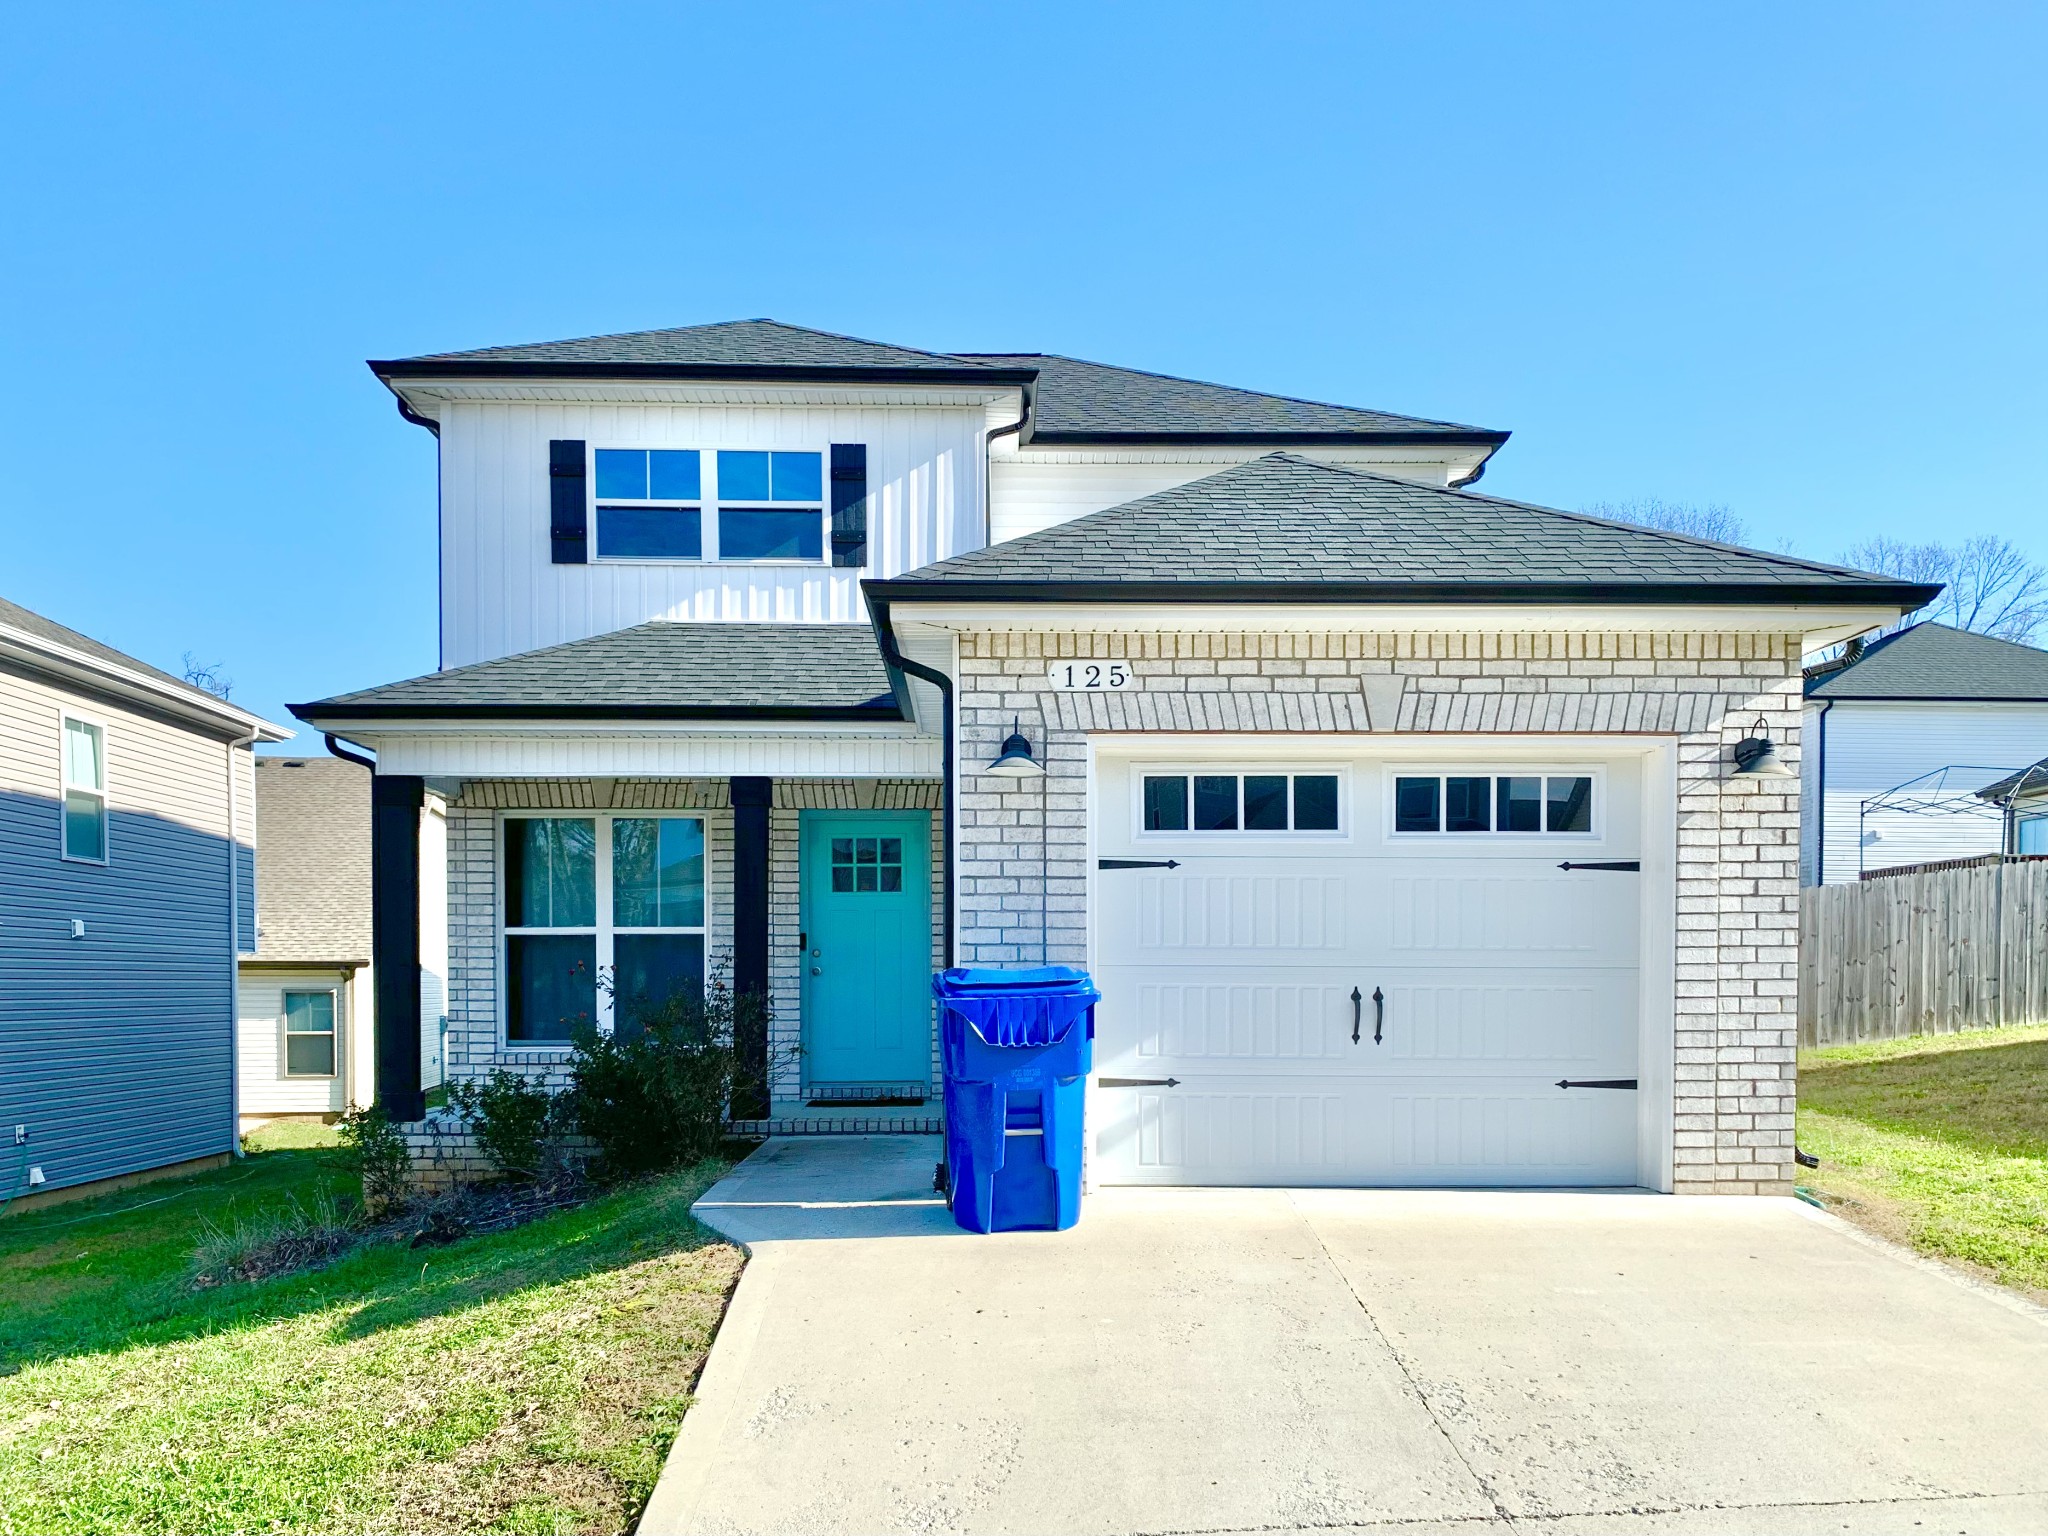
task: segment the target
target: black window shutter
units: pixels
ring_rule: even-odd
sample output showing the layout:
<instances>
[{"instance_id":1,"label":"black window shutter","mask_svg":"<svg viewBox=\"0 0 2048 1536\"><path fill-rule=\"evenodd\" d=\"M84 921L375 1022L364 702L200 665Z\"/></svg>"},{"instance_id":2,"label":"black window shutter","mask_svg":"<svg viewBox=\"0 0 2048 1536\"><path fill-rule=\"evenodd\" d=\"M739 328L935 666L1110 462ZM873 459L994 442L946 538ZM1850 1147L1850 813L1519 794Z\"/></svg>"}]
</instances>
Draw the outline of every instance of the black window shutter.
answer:
<instances>
[{"instance_id":1,"label":"black window shutter","mask_svg":"<svg viewBox=\"0 0 2048 1536\"><path fill-rule=\"evenodd\" d=\"M866 563L867 525L867 449L865 444L832 444L830 450L830 493L832 562L835 567L863 568Z\"/></svg>"},{"instance_id":2,"label":"black window shutter","mask_svg":"<svg viewBox=\"0 0 2048 1536\"><path fill-rule=\"evenodd\" d=\"M552 440L549 445L551 559L553 563L587 563L586 443L581 440Z\"/></svg>"}]
</instances>

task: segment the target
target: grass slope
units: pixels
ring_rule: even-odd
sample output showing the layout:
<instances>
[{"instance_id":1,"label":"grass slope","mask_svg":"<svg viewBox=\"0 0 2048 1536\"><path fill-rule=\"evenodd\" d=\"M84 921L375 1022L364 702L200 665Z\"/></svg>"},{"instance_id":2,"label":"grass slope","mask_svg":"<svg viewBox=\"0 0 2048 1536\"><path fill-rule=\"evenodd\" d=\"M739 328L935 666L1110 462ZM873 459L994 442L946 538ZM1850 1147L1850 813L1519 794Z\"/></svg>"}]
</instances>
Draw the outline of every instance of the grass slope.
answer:
<instances>
[{"instance_id":1,"label":"grass slope","mask_svg":"<svg viewBox=\"0 0 2048 1536\"><path fill-rule=\"evenodd\" d=\"M1803 1051L1800 1057L1799 1144L1823 1160L1804 1180L1833 1210L1931 1255L1968 1265L1997 1280L2048 1300L2048 1025L1962 1033Z\"/></svg>"},{"instance_id":2,"label":"grass slope","mask_svg":"<svg viewBox=\"0 0 2048 1536\"><path fill-rule=\"evenodd\" d=\"M346 1185L324 1149L266 1150L229 1169L0 1220L0 1533L95 1530L624 1531L651 1490L743 1259L688 1216L688 1205L725 1167L710 1164L514 1230L431 1249L378 1247L311 1274L193 1292L188 1265L203 1228Z\"/></svg>"}]
</instances>

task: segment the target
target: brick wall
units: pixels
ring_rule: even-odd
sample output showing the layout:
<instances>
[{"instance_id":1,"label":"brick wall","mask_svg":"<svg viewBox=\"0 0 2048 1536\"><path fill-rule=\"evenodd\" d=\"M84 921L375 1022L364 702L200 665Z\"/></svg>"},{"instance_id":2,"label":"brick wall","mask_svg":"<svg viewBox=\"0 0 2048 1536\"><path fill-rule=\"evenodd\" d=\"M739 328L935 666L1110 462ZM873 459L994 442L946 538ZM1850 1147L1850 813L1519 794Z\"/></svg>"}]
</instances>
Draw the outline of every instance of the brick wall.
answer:
<instances>
[{"instance_id":1,"label":"brick wall","mask_svg":"<svg viewBox=\"0 0 2048 1536\"><path fill-rule=\"evenodd\" d=\"M1093 732L1642 733L1674 738L1678 756L1674 1184L1680 1192L1787 1192L1791 1186L1795 1071L1799 822L1797 778L1731 778L1729 749L1762 714L1788 768L1798 766L1800 646L1797 635L1681 634L1216 634L1048 635L987 632L959 637L960 761L987 761L1019 718L1048 766L1044 779L1001 780L968 772L960 778L958 946L961 963L1086 962L1087 736ZM1045 684L1046 665L1057 655L1129 660L1139 686L1118 693L1055 693Z\"/></svg>"}]
</instances>

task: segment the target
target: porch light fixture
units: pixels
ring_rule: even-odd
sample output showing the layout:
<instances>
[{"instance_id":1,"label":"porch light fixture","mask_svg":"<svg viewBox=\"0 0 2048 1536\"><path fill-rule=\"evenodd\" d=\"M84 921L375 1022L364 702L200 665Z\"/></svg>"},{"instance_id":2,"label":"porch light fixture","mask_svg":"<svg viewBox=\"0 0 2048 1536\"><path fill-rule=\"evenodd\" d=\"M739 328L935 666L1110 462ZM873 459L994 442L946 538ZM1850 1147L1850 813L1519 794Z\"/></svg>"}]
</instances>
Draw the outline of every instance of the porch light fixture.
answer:
<instances>
[{"instance_id":1,"label":"porch light fixture","mask_svg":"<svg viewBox=\"0 0 2048 1536\"><path fill-rule=\"evenodd\" d=\"M1736 775L1755 777L1790 777L1792 772L1777 758L1774 744L1768 736L1768 721L1761 714L1752 725L1752 735L1736 743L1732 749Z\"/></svg>"},{"instance_id":2,"label":"porch light fixture","mask_svg":"<svg viewBox=\"0 0 2048 1536\"><path fill-rule=\"evenodd\" d=\"M1045 767L1034 758L1029 740L1021 733L1020 722L1013 722L1013 731L1003 742L998 756L983 771L993 775L1021 778L1044 775Z\"/></svg>"}]
</instances>

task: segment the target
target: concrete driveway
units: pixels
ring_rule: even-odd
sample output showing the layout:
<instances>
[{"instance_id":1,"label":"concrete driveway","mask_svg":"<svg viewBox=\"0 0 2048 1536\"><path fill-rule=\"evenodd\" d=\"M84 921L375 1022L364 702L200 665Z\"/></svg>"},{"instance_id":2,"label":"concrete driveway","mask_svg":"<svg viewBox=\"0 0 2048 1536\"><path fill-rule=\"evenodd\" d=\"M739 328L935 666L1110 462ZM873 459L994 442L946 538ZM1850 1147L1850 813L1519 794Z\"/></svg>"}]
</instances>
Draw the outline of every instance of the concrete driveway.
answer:
<instances>
[{"instance_id":1,"label":"concrete driveway","mask_svg":"<svg viewBox=\"0 0 2048 1536\"><path fill-rule=\"evenodd\" d=\"M720 1532L1273 1532L1396 1527L1408 1532L1971 1532L2048 1530L2048 1314L1879 1246L1800 1202L1607 1194L1110 1190L1093 1193L1074 1232L976 1237L958 1232L930 1193L931 1137L773 1141L706 1195L697 1214L754 1252L641 1530Z\"/></svg>"}]
</instances>

